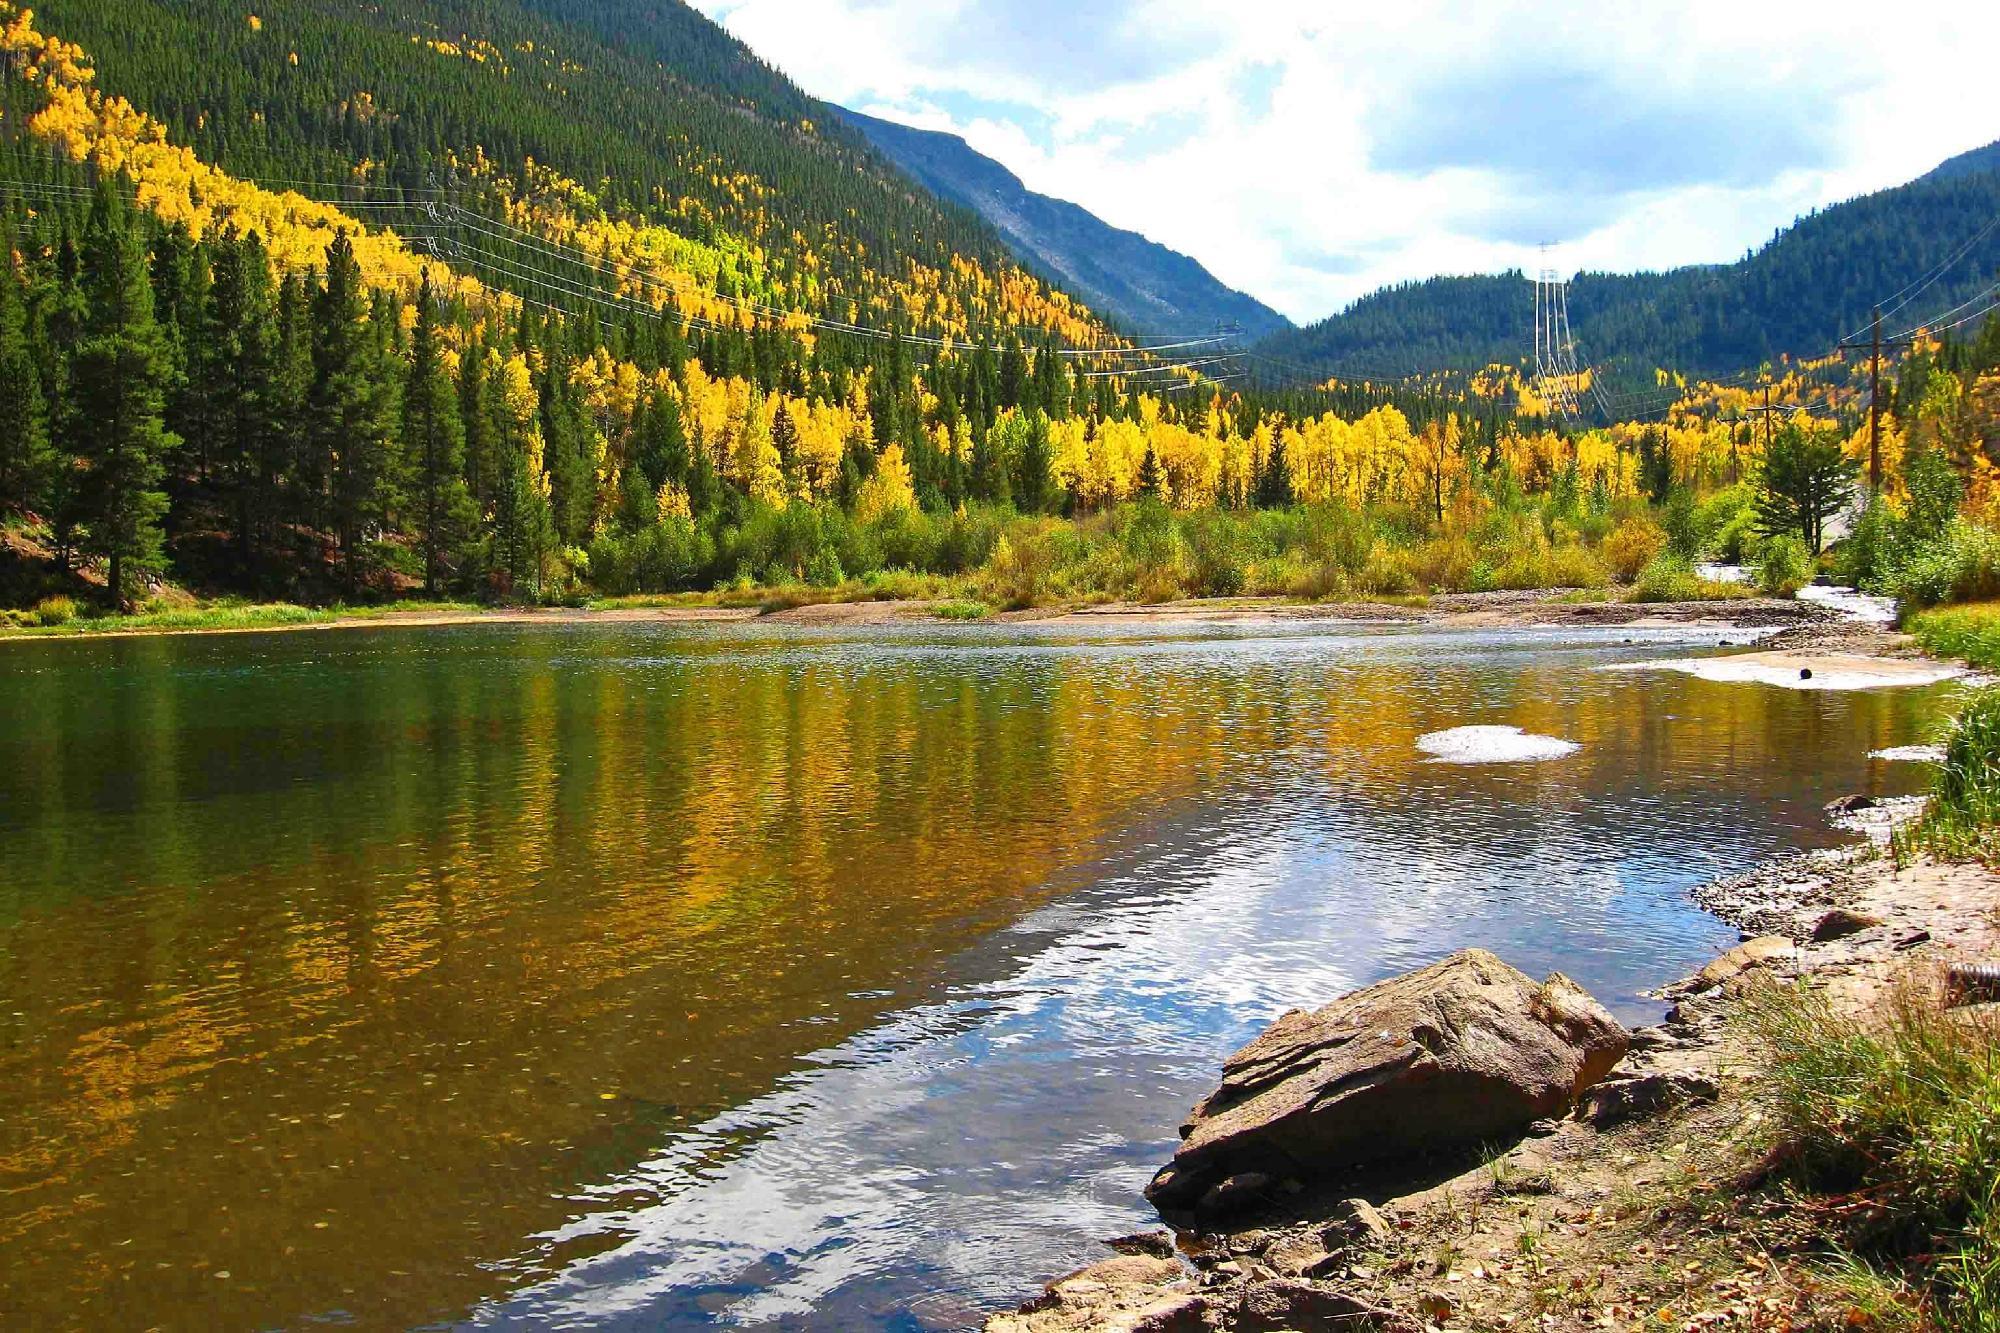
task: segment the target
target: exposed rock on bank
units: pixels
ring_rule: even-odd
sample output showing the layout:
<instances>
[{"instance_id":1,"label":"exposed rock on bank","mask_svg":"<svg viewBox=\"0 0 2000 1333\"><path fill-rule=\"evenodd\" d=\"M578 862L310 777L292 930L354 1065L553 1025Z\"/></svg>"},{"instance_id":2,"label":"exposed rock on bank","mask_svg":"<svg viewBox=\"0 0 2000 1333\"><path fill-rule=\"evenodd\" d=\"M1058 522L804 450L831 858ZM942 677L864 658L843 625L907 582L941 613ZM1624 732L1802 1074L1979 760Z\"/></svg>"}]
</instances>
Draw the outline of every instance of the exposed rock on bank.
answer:
<instances>
[{"instance_id":1,"label":"exposed rock on bank","mask_svg":"<svg viewBox=\"0 0 2000 1333\"><path fill-rule=\"evenodd\" d=\"M999 1333L1227 1333L1238 1329L1421 1330L1782 1330L1859 1326L1841 1288L1827 1282L1809 1229L1790 1252L1784 1205L1757 1189L1763 1123L1747 1082L1756 1059L1733 1020L1744 995L1769 982L1808 978L1840 1012L1865 1014L1910 972L1993 958L2000 949L2000 877L1982 867L1921 864L1903 870L1863 848L1786 859L1703 891L1705 906L1758 934L1666 993L1674 1008L1664 1024L1614 1036L1595 1004L1568 986L1537 985L1477 952L1355 994L1313 1014L1290 1014L1229 1063L1224 1084L1192 1120L1180 1153L1210 1182L1195 1201L1228 1180L1246 1211L1120 1242L1127 1255L1058 1280L1040 1300L988 1324ZM1224 1153L1257 1142L1260 1123L1294 1156L1342 1121L1376 1124L1387 1143L1411 1141L1390 1118L1361 1110L1383 1088L1415 1107L1426 1094L1411 1070L1454 1060L1431 1049L1447 1028L1467 1050L1492 1052L1501 1034L1530 1050L1521 1084L1555 1098L1567 1082L1576 1110L1492 1137L1485 1158L1443 1181L1435 1163L1404 1162L1343 1199L1344 1182L1312 1184L1297 1160ZM1441 1105L1468 1085L1474 1107L1490 1092L1440 1076L1427 1081ZM1592 1075L1607 1047L1624 1055L1607 1076ZM1449 1123L1436 1108L1406 1112Z\"/></svg>"},{"instance_id":2,"label":"exposed rock on bank","mask_svg":"<svg viewBox=\"0 0 2000 1333\"><path fill-rule=\"evenodd\" d=\"M1627 1033L1594 999L1559 973L1538 984L1485 950L1467 950L1422 970L1365 988L1311 1013L1292 1011L1225 1063L1221 1087L1197 1107L1172 1162L1150 1184L1147 1197L1166 1215L1207 1221L1244 1211L1277 1189L1290 1192L1367 1164L1516 1137L1533 1121L1563 1112L1625 1056Z\"/></svg>"}]
</instances>

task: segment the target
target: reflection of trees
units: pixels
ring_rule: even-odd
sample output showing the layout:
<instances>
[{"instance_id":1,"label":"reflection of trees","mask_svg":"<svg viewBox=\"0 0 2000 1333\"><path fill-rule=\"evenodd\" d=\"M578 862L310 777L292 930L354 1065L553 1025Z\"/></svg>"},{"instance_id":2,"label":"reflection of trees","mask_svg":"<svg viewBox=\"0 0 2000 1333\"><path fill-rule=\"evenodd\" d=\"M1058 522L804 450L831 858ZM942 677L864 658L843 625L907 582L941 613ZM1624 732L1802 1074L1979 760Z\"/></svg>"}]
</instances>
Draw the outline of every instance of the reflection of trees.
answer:
<instances>
[{"instance_id":1,"label":"reflection of trees","mask_svg":"<svg viewBox=\"0 0 2000 1333\"><path fill-rule=\"evenodd\" d=\"M1227 817L1259 819L1258 784L1308 778L1417 860L1453 857L1451 802L1479 802L1487 832L1588 815L1581 793L1642 783L1689 806L1731 774L1798 774L1824 758L1908 738L1908 697L1819 704L1674 676L1594 677L1581 653L1466 658L1462 640L1314 644L1311 654L995 647L945 660L799 639L480 633L264 639L52 645L28 672L0 662L0 878L1 986L23 1013L0 1047L0 1241L10 1252L4 1302L68 1319L201 1306L228 1322L273 1322L336 1305L389 1321L449 1317L501 1281L471 1266L562 1220L575 1187L630 1166L673 1129L765 1090L806 1051L838 1042L935 974L935 961L1032 904L1056 867L1085 860L1107 830L1181 796L1234 794ZM1470 722L1506 722L1583 742L1579 765L1451 774L1419 763L1416 735ZM222 1289L188 1266L196 1260L252 1277Z\"/></svg>"}]
</instances>

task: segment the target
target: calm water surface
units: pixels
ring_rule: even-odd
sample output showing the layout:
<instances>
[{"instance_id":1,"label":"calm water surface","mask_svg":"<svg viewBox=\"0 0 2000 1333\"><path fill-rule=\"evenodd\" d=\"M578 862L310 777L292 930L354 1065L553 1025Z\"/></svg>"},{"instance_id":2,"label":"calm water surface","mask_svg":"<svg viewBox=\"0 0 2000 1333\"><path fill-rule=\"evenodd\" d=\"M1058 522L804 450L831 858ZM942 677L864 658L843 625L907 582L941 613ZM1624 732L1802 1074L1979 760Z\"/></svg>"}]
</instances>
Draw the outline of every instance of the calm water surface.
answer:
<instances>
[{"instance_id":1,"label":"calm water surface","mask_svg":"<svg viewBox=\"0 0 2000 1333\"><path fill-rule=\"evenodd\" d=\"M763 627L486 627L0 644L0 1324L25 1327L959 1327L1148 1219L1138 1192L1224 1055L1277 1013L1478 943L1532 972L1562 967L1632 1020L1657 1012L1643 994L1735 938L1687 903L1691 885L1764 853L1834 841L1819 806L1840 793L1909 789L1922 771L1868 761L1869 750L1930 739L1956 690L1815 695L1595 666L1684 653L1701 638L1671 634L1071 625L831 632ZM1422 762L1417 735L1468 723L1509 723L1581 742L1578 756L1549 764L1462 767Z\"/></svg>"}]
</instances>

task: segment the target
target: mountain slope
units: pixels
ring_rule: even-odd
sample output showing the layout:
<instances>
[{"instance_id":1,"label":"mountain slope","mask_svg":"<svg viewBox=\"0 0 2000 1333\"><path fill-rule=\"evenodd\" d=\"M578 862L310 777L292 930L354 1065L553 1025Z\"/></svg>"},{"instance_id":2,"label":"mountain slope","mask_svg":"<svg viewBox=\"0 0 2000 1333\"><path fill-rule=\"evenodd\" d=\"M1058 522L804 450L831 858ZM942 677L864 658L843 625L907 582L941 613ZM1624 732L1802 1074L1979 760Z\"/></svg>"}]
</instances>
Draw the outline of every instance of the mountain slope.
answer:
<instances>
[{"instance_id":1,"label":"mountain slope","mask_svg":"<svg viewBox=\"0 0 2000 1333\"><path fill-rule=\"evenodd\" d=\"M1580 361L1609 369L1615 379L1648 378L1655 367L1707 374L1741 370L1781 355L1817 355L1863 323L1875 302L1889 304L1916 280L1951 261L1939 279L1900 309L1885 309L1885 331L1897 331L1950 311L1990 288L2000 270L2000 227L1986 228L2000 212L2000 143L1962 156L1907 185L1860 197L1807 215L1739 262L1633 274L1579 273L1569 289L1569 309ZM1532 287L1517 270L1503 275L1437 278L1379 290L1325 321L1272 336L1257 348L1291 376L1365 375L1520 362L1532 348Z\"/></svg>"},{"instance_id":2,"label":"mountain slope","mask_svg":"<svg viewBox=\"0 0 2000 1333\"><path fill-rule=\"evenodd\" d=\"M1023 261L1055 278L1099 310L1140 331L1204 329L1234 322L1251 339L1291 326L1288 320L1256 299L1223 285L1195 260L1130 231L1114 228L1075 204L1031 191L1006 167L972 149L959 136L913 128L844 109L839 110L883 154L939 196L969 207L995 226Z\"/></svg>"},{"instance_id":3,"label":"mountain slope","mask_svg":"<svg viewBox=\"0 0 2000 1333\"><path fill-rule=\"evenodd\" d=\"M1990 144L1957 155L1947 160L1920 179L1925 180L1953 179L1981 172L2000 170L2000 140Z\"/></svg>"},{"instance_id":4,"label":"mountain slope","mask_svg":"<svg viewBox=\"0 0 2000 1333\"><path fill-rule=\"evenodd\" d=\"M324 0L269 0L251 9L230 0L53 0L36 6L38 24L92 53L99 85L153 115L204 161L241 178L299 180L311 191L372 200L422 198L441 190L485 215L569 238L588 226L630 242L625 249L670 257L687 286L850 321L923 323L933 333L1016 327L1076 342L1102 332L1087 310L1027 277L995 230L969 211L915 188L861 136L681 0L405 0L393 6L355 6ZM596 247L607 261L632 263L633 254Z\"/></svg>"}]
</instances>

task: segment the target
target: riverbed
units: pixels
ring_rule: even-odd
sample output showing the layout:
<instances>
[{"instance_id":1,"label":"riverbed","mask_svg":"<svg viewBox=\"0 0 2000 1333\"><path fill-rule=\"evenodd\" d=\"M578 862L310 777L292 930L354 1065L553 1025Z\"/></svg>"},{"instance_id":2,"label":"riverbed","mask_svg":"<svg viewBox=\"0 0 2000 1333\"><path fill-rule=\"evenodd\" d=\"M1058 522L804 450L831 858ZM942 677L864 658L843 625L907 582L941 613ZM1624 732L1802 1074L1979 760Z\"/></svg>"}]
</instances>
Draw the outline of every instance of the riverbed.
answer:
<instances>
[{"instance_id":1,"label":"riverbed","mask_svg":"<svg viewBox=\"0 0 2000 1333\"><path fill-rule=\"evenodd\" d=\"M1145 1221L1138 1192L1223 1056L1282 1009L1482 944L1531 972L1561 966L1628 1020L1658 1015L1646 993L1736 938L1689 900L1694 884L1777 852L1837 841L1820 807L1840 794L1915 790L1926 772L1870 753L1930 741L1962 685L1821 694L1610 665L1705 656L1744 636L1703 628L1503 629L1286 623L1094 623L1032 625L497 624L11 644L0 660L0 1320L37 1327L178 1326L961 1327ZM1538 762L1442 763L1422 739L1470 726L1561 740Z\"/></svg>"}]
</instances>

